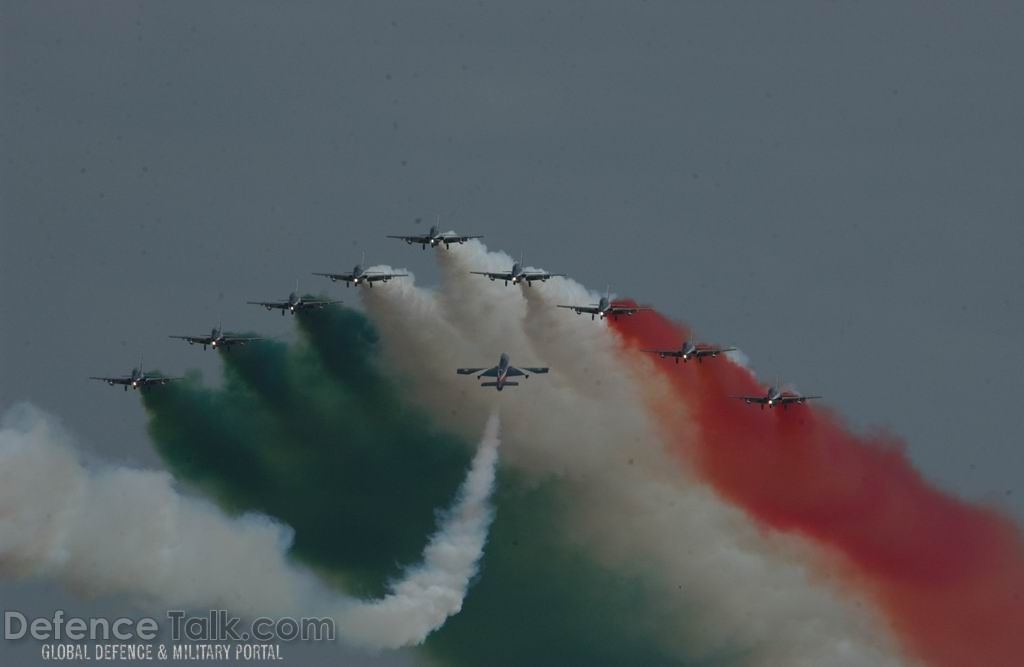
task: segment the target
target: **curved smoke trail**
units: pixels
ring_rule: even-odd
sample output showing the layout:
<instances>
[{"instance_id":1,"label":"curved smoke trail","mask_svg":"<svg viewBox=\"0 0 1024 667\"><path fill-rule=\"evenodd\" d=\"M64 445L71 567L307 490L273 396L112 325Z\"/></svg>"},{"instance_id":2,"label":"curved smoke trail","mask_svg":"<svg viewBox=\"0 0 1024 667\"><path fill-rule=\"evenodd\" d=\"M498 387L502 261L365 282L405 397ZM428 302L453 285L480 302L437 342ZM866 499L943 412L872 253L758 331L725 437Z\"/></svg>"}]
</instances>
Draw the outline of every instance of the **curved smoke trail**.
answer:
<instances>
[{"instance_id":1,"label":"curved smoke trail","mask_svg":"<svg viewBox=\"0 0 1024 667\"><path fill-rule=\"evenodd\" d=\"M851 433L836 415L824 408L803 406L785 411L752 409L728 396L764 392L751 371L726 359L677 369L674 364L652 363L635 353L631 362L655 370L672 385L674 395L691 407L699 437L677 433L676 446L717 490L761 522L780 530L804 535L842 555L854 569L854 578L879 601L906 646L917 656L935 665L1018 665L1024 651L1024 541L1018 527L998 511L967 503L930 485L912 466L899 442L890 436L864 436ZM689 331L652 311L612 323L629 348L675 346Z\"/></svg>"},{"instance_id":2,"label":"curved smoke trail","mask_svg":"<svg viewBox=\"0 0 1024 667\"><path fill-rule=\"evenodd\" d=\"M494 488L500 439L498 415L494 413L489 419L480 445L469 472L459 492L459 501L446 515L439 530L431 539L424 552L423 563L414 568L392 587L391 592L381 600L350 606L338 615L340 630L352 643L374 647L396 648L422 642L430 632L441 626L447 618L460 611L472 578L476 573L493 515L490 499Z\"/></svg>"},{"instance_id":3,"label":"curved smoke trail","mask_svg":"<svg viewBox=\"0 0 1024 667\"><path fill-rule=\"evenodd\" d=\"M481 558L493 514L490 503L494 487L499 439L497 415L492 417L453 507L446 512L423 554L423 560L390 586L390 593L381 600L361 600L325 589L315 576L289 562L292 529L263 515L227 516L209 502L178 495L166 473L112 467L91 469L82 465L69 438L49 416L24 403L6 412L0 424L0 574L55 577L79 591L95 594L125 593L172 606L226 608L248 615L330 615L336 618L340 637L355 645L371 648L394 648L420 643L460 609Z\"/></svg>"}]
</instances>

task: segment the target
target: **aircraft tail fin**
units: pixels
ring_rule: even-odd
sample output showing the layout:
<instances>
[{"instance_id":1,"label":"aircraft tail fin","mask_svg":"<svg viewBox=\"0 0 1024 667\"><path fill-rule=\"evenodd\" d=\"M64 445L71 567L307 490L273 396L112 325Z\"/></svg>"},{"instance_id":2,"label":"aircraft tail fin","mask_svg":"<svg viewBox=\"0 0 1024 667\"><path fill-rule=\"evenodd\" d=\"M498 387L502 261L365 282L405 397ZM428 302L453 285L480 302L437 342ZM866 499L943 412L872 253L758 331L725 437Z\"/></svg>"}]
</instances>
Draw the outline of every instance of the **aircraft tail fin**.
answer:
<instances>
[{"instance_id":1,"label":"aircraft tail fin","mask_svg":"<svg viewBox=\"0 0 1024 667\"><path fill-rule=\"evenodd\" d=\"M481 383L480 387L497 387L498 383L494 381L485 382ZM519 386L519 383L515 381L506 381L503 386Z\"/></svg>"}]
</instances>

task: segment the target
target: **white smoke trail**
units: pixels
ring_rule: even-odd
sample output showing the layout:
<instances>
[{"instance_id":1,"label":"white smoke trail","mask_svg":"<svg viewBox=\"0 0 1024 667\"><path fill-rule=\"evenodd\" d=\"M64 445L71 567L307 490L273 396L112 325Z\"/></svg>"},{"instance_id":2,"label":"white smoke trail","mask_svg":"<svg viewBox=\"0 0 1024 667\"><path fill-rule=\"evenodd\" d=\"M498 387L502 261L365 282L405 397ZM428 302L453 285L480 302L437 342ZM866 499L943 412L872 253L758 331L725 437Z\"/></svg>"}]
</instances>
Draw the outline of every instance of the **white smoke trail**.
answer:
<instances>
[{"instance_id":1,"label":"white smoke trail","mask_svg":"<svg viewBox=\"0 0 1024 667\"><path fill-rule=\"evenodd\" d=\"M741 350L737 349L724 353L725 356L733 363L747 369L751 369L750 360L748 356Z\"/></svg>"},{"instance_id":2,"label":"white smoke trail","mask_svg":"<svg viewBox=\"0 0 1024 667\"><path fill-rule=\"evenodd\" d=\"M452 405L458 405L455 428L475 429L497 402L504 416L504 462L537 477L560 476L576 493L571 534L585 542L589 552L610 566L658 578L669 596L681 591L687 603L700 602L702 614L666 622L666 636L688 646L703 642L709 652L737 643L751 648L764 665L898 665L896 646L875 617L858 606L850 593L822 583L805 566L808 547L796 540L766 535L741 513L689 478L682 463L669 453L646 404L673 394L647 359L625 364L616 339L604 324L553 306L597 301L595 295L571 280L558 279L531 287L507 287L467 273L472 270L506 269L512 259L501 253L489 253L481 243L471 243L439 254L443 281L437 293L418 289L411 279L398 290L363 291L366 311L378 326L386 362L408 378L418 399L433 412L448 415ZM512 363L551 365L551 375L529 379L521 387L498 395L454 374L455 367L487 363L502 350L512 353ZM679 424L689 426L685 406L678 405ZM416 311L415 327L401 314ZM453 343L447 348L437 346L446 338Z\"/></svg>"},{"instance_id":3,"label":"white smoke trail","mask_svg":"<svg viewBox=\"0 0 1024 667\"><path fill-rule=\"evenodd\" d=\"M383 599L349 607L338 616L340 632L352 643L365 646L394 648L421 643L431 631L441 626L447 618L459 612L482 553L493 516L490 498L494 486L499 442L499 420L495 412L488 421L483 439L459 494L459 499L425 549L423 564L412 570Z\"/></svg>"},{"instance_id":4,"label":"white smoke trail","mask_svg":"<svg viewBox=\"0 0 1024 667\"><path fill-rule=\"evenodd\" d=\"M83 594L129 594L147 602L187 608L226 608L245 615L307 616L314 614L335 616L341 638L364 648L393 648L420 643L459 609L476 572L492 517L490 498L494 488L498 441L498 419L493 415L454 507L447 512L425 550L423 562L393 584L390 594L380 601L362 601L324 588L314 575L288 561L292 532L287 526L261 515L229 517L208 501L179 495L167 473L115 467L84 467L70 438L53 419L31 405L21 404L10 409L0 421L0 576L52 577Z\"/></svg>"},{"instance_id":5,"label":"white smoke trail","mask_svg":"<svg viewBox=\"0 0 1024 667\"><path fill-rule=\"evenodd\" d=\"M288 565L285 554L292 537L287 527L259 515L230 519L208 502L178 495L166 473L109 467L91 470L83 466L67 434L48 416L28 404L17 405L4 415L0 434L0 572L54 576L82 593L132 593L178 606L221 605L247 613L262 610L290 610L311 592L312 581Z\"/></svg>"},{"instance_id":6,"label":"white smoke trail","mask_svg":"<svg viewBox=\"0 0 1024 667\"><path fill-rule=\"evenodd\" d=\"M505 253L482 253L483 246L478 240L471 240L463 247L437 253L443 285L457 283L463 287L457 290L442 289L438 292L437 299L445 319L465 335L483 341L500 341L504 344L502 333L496 326L510 318L522 318L523 305L517 289L506 288L502 282L488 280L487 276L475 275L470 271L493 272L505 272L510 270L515 260ZM475 261L465 261L468 257Z\"/></svg>"}]
</instances>

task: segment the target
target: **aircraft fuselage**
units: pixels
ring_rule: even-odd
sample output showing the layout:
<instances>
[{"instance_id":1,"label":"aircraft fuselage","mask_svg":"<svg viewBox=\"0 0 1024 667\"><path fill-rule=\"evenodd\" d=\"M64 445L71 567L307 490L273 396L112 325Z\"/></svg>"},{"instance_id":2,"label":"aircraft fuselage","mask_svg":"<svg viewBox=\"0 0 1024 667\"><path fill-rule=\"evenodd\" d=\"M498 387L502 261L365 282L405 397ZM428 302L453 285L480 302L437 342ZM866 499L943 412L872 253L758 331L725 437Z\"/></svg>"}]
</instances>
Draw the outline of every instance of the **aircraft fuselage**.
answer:
<instances>
[{"instance_id":1,"label":"aircraft fuselage","mask_svg":"<svg viewBox=\"0 0 1024 667\"><path fill-rule=\"evenodd\" d=\"M498 371L496 378L496 389L500 392L504 387L507 380L509 368L509 358L506 353L502 353L499 360Z\"/></svg>"}]
</instances>

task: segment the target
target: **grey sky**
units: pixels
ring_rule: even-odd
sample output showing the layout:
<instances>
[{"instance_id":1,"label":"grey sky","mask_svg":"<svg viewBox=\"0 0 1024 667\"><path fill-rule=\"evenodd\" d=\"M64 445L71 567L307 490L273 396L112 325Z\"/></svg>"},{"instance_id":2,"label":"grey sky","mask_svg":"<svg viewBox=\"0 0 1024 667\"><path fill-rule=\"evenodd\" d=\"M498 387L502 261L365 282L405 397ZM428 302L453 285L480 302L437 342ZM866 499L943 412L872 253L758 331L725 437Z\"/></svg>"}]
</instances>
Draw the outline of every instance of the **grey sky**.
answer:
<instances>
[{"instance_id":1,"label":"grey sky","mask_svg":"<svg viewBox=\"0 0 1024 667\"><path fill-rule=\"evenodd\" d=\"M216 359L165 336L205 331L222 320L226 327L288 336L292 323L243 302L285 296L294 284L354 301L356 295L308 274L349 268L360 259L409 267L426 283L436 276L430 254L382 237L420 229L441 213L442 227L487 235L487 243L601 289L605 284L693 324L703 338L738 345L760 373L820 394L858 426L882 426L907 438L911 455L928 477L968 497L993 501L1024 518L1021 316L1024 238L1024 96L1019 69L1024 59L1024 8L1018 3L846 3L524 2L425 3L113 2L4 2L0 22L0 276L9 302L1 326L0 408L26 398L61 416L88 449L107 460L154 467L138 401L84 378L127 371L143 351L148 365L173 373L197 366L216 376ZM5 608L42 596L49 606L79 603L50 586L1 584Z\"/></svg>"}]
</instances>

